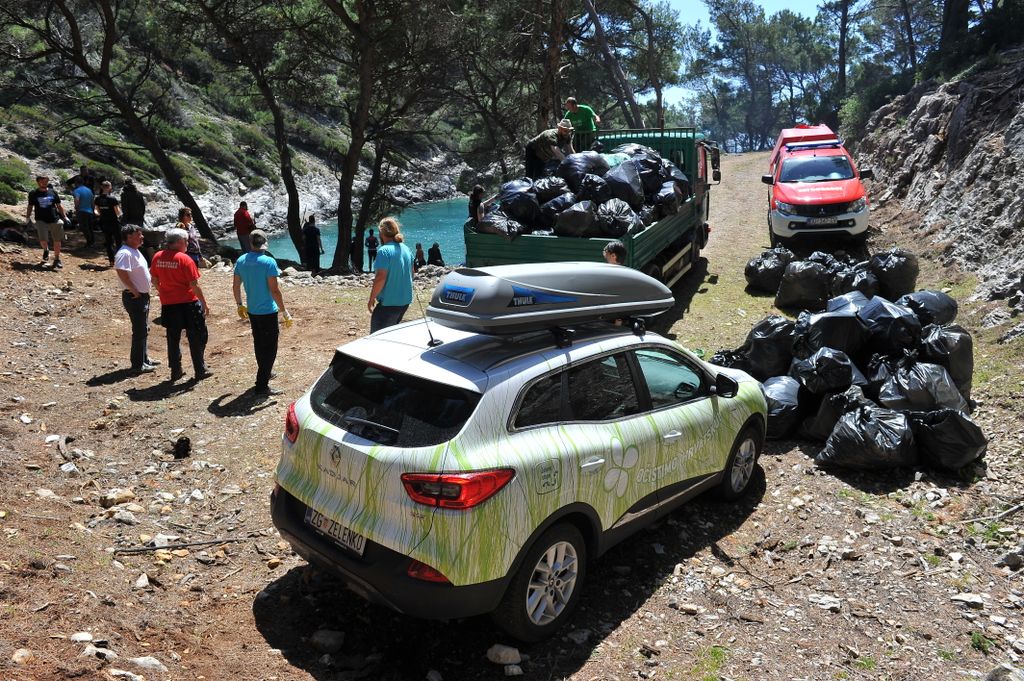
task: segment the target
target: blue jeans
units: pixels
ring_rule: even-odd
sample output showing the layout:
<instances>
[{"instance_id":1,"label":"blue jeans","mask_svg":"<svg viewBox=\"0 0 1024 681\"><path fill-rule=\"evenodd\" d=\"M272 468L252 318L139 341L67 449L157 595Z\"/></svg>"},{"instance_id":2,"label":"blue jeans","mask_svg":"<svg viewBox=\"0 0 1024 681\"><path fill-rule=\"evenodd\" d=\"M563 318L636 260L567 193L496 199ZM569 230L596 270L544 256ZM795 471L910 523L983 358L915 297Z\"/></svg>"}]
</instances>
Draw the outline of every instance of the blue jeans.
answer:
<instances>
[{"instance_id":1,"label":"blue jeans","mask_svg":"<svg viewBox=\"0 0 1024 681\"><path fill-rule=\"evenodd\" d=\"M136 299L129 291L125 290L122 293L122 301L131 321L132 332L130 358L131 370L138 371L148 362L147 344L148 334L148 317L150 306L150 294L144 292Z\"/></svg>"},{"instance_id":2,"label":"blue jeans","mask_svg":"<svg viewBox=\"0 0 1024 681\"><path fill-rule=\"evenodd\" d=\"M386 306L377 304L374 309L371 315L371 333L387 327L399 324L409 305L395 306Z\"/></svg>"}]
</instances>

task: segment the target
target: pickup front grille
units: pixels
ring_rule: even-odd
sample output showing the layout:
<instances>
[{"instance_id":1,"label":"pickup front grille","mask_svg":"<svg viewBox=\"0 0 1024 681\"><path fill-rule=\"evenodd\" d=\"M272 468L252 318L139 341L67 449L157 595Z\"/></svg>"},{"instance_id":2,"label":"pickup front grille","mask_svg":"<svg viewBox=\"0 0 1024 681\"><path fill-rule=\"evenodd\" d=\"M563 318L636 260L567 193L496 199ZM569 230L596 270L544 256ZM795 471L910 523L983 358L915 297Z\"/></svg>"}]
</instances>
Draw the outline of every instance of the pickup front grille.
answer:
<instances>
[{"instance_id":1,"label":"pickup front grille","mask_svg":"<svg viewBox=\"0 0 1024 681\"><path fill-rule=\"evenodd\" d=\"M804 217L825 217L834 216L849 212L849 202L841 203L804 205L794 204L794 208L795 214Z\"/></svg>"}]
</instances>

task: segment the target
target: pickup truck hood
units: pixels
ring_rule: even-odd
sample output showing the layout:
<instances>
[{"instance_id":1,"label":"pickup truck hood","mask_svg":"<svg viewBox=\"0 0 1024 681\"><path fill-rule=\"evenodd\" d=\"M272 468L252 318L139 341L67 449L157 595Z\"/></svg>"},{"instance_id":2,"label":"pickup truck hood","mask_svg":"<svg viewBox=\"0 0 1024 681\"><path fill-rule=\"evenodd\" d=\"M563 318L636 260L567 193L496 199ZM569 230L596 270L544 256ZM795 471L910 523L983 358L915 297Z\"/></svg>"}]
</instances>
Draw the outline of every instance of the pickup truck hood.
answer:
<instances>
[{"instance_id":1,"label":"pickup truck hood","mask_svg":"<svg viewBox=\"0 0 1024 681\"><path fill-rule=\"evenodd\" d=\"M777 183L774 187L774 200L788 203L804 205L842 203L856 200L865 196L865 190L859 178L854 179L807 183Z\"/></svg>"}]
</instances>

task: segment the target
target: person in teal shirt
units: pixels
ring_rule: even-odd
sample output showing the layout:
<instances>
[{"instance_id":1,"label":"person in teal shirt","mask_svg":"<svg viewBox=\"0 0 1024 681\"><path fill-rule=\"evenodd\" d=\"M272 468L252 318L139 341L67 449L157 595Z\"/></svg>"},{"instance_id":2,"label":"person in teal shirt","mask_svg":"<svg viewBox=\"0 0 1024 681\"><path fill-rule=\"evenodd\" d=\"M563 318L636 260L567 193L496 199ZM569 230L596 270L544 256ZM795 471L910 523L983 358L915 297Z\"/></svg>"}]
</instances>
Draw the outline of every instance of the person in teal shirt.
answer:
<instances>
[{"instance_id":1,"label":"person in teal shirt","mask_svg":"<svg viewBox=\"0 0 1024 681\"><path fill-rule=\"evenodd\" d=\"M575 147L581 151L590 150L596 138L597 125L601 122L600 118L590 106L578 104L575 97L568 97L565 104L566 110L564 117L572 122L575 135Z\"/></svg>"},{"instance_id":2,"label":"person in teal shirt","mask_svg":"<svg viewBox=\"0 0 1024 681\"><path fill-rule=\"evenodd\" d=\"M368 309L371 314L371 333L400 323L405 312L412 301L412 271L413 255L409 248L404 245L404 236L396 219L388 217L380 221L378 230L382 241L373 264L375 274L368 303Z\"/></svg>"},{"instance_id":3,"label":"person in teal shirt","mask_svg":"<svg viewBox=\"0 0 1024 681\"><path fill-rule=\"evenodd\" d=\"M287 328L291 326L292 320L286 309L278 283L280 273L276 260L266 253L267 237L263 230L253 230L249 235L252 250L244 254L236 261L233 280L233 292L239 318L248 319L252 331L255 357L257 362L257 372L254 390L259 397L280 394L278 390L272 389L269 384L278 349L279 336L278 313L283 313L283 325ZM242 298L243 286L245 293L245 304Z\"/></svg>"},{"instance_id":4,"label":"person in teal shirt","mask_svg":"<svg viewBox=\"0 0 1024 681\"><path fill-rule=\"evenodd\" d=\"M79 179L78 185L72 192L74 198L75 208L75 215L80 229L85 237L87 246L93 246L95 241L92 225L94 195L91 189L85 185L84 180Z\"/></svg>"}]
</instances>

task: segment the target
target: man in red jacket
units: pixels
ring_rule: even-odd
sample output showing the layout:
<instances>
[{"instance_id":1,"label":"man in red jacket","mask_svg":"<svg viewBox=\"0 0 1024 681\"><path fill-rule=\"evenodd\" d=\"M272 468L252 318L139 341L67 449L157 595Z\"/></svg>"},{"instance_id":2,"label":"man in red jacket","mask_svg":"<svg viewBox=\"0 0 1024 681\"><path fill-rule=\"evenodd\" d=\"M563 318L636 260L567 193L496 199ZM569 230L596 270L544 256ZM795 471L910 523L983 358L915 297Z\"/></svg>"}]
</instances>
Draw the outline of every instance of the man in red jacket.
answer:
<instances>
[{"instance_id":1,"label":"man in red jacket","mask_svg":"<svg viewBox=\"0 0 1024 681\"><path fill-rule=\"evenodd\" d=\"M251 244L250 235L255 227L254 219L248 209L247 202L242 201L234 214L233 221L234 226L240 245L243 254L253 250Z\"/></svg>"},{"instance_id":2,"label":"man in red jacket","mask_svg":"<svg viewBox=\"0 0 1024 681\"><path fill-rule=\"evenodd\" d=\"M205 363L204 354L208 338L206 322L208 306L198 282L200 275L194 262L185 252L188 242L188 233L182 229L175 228L167 231L165 249L156 253L150 268L153 288L157 289L162 309L161 313L162 323L166 330L168 355L172 383L184 376L180 343L182 330L186 333L196 381L212 376Z\"/></svg>"}]
</instances>

